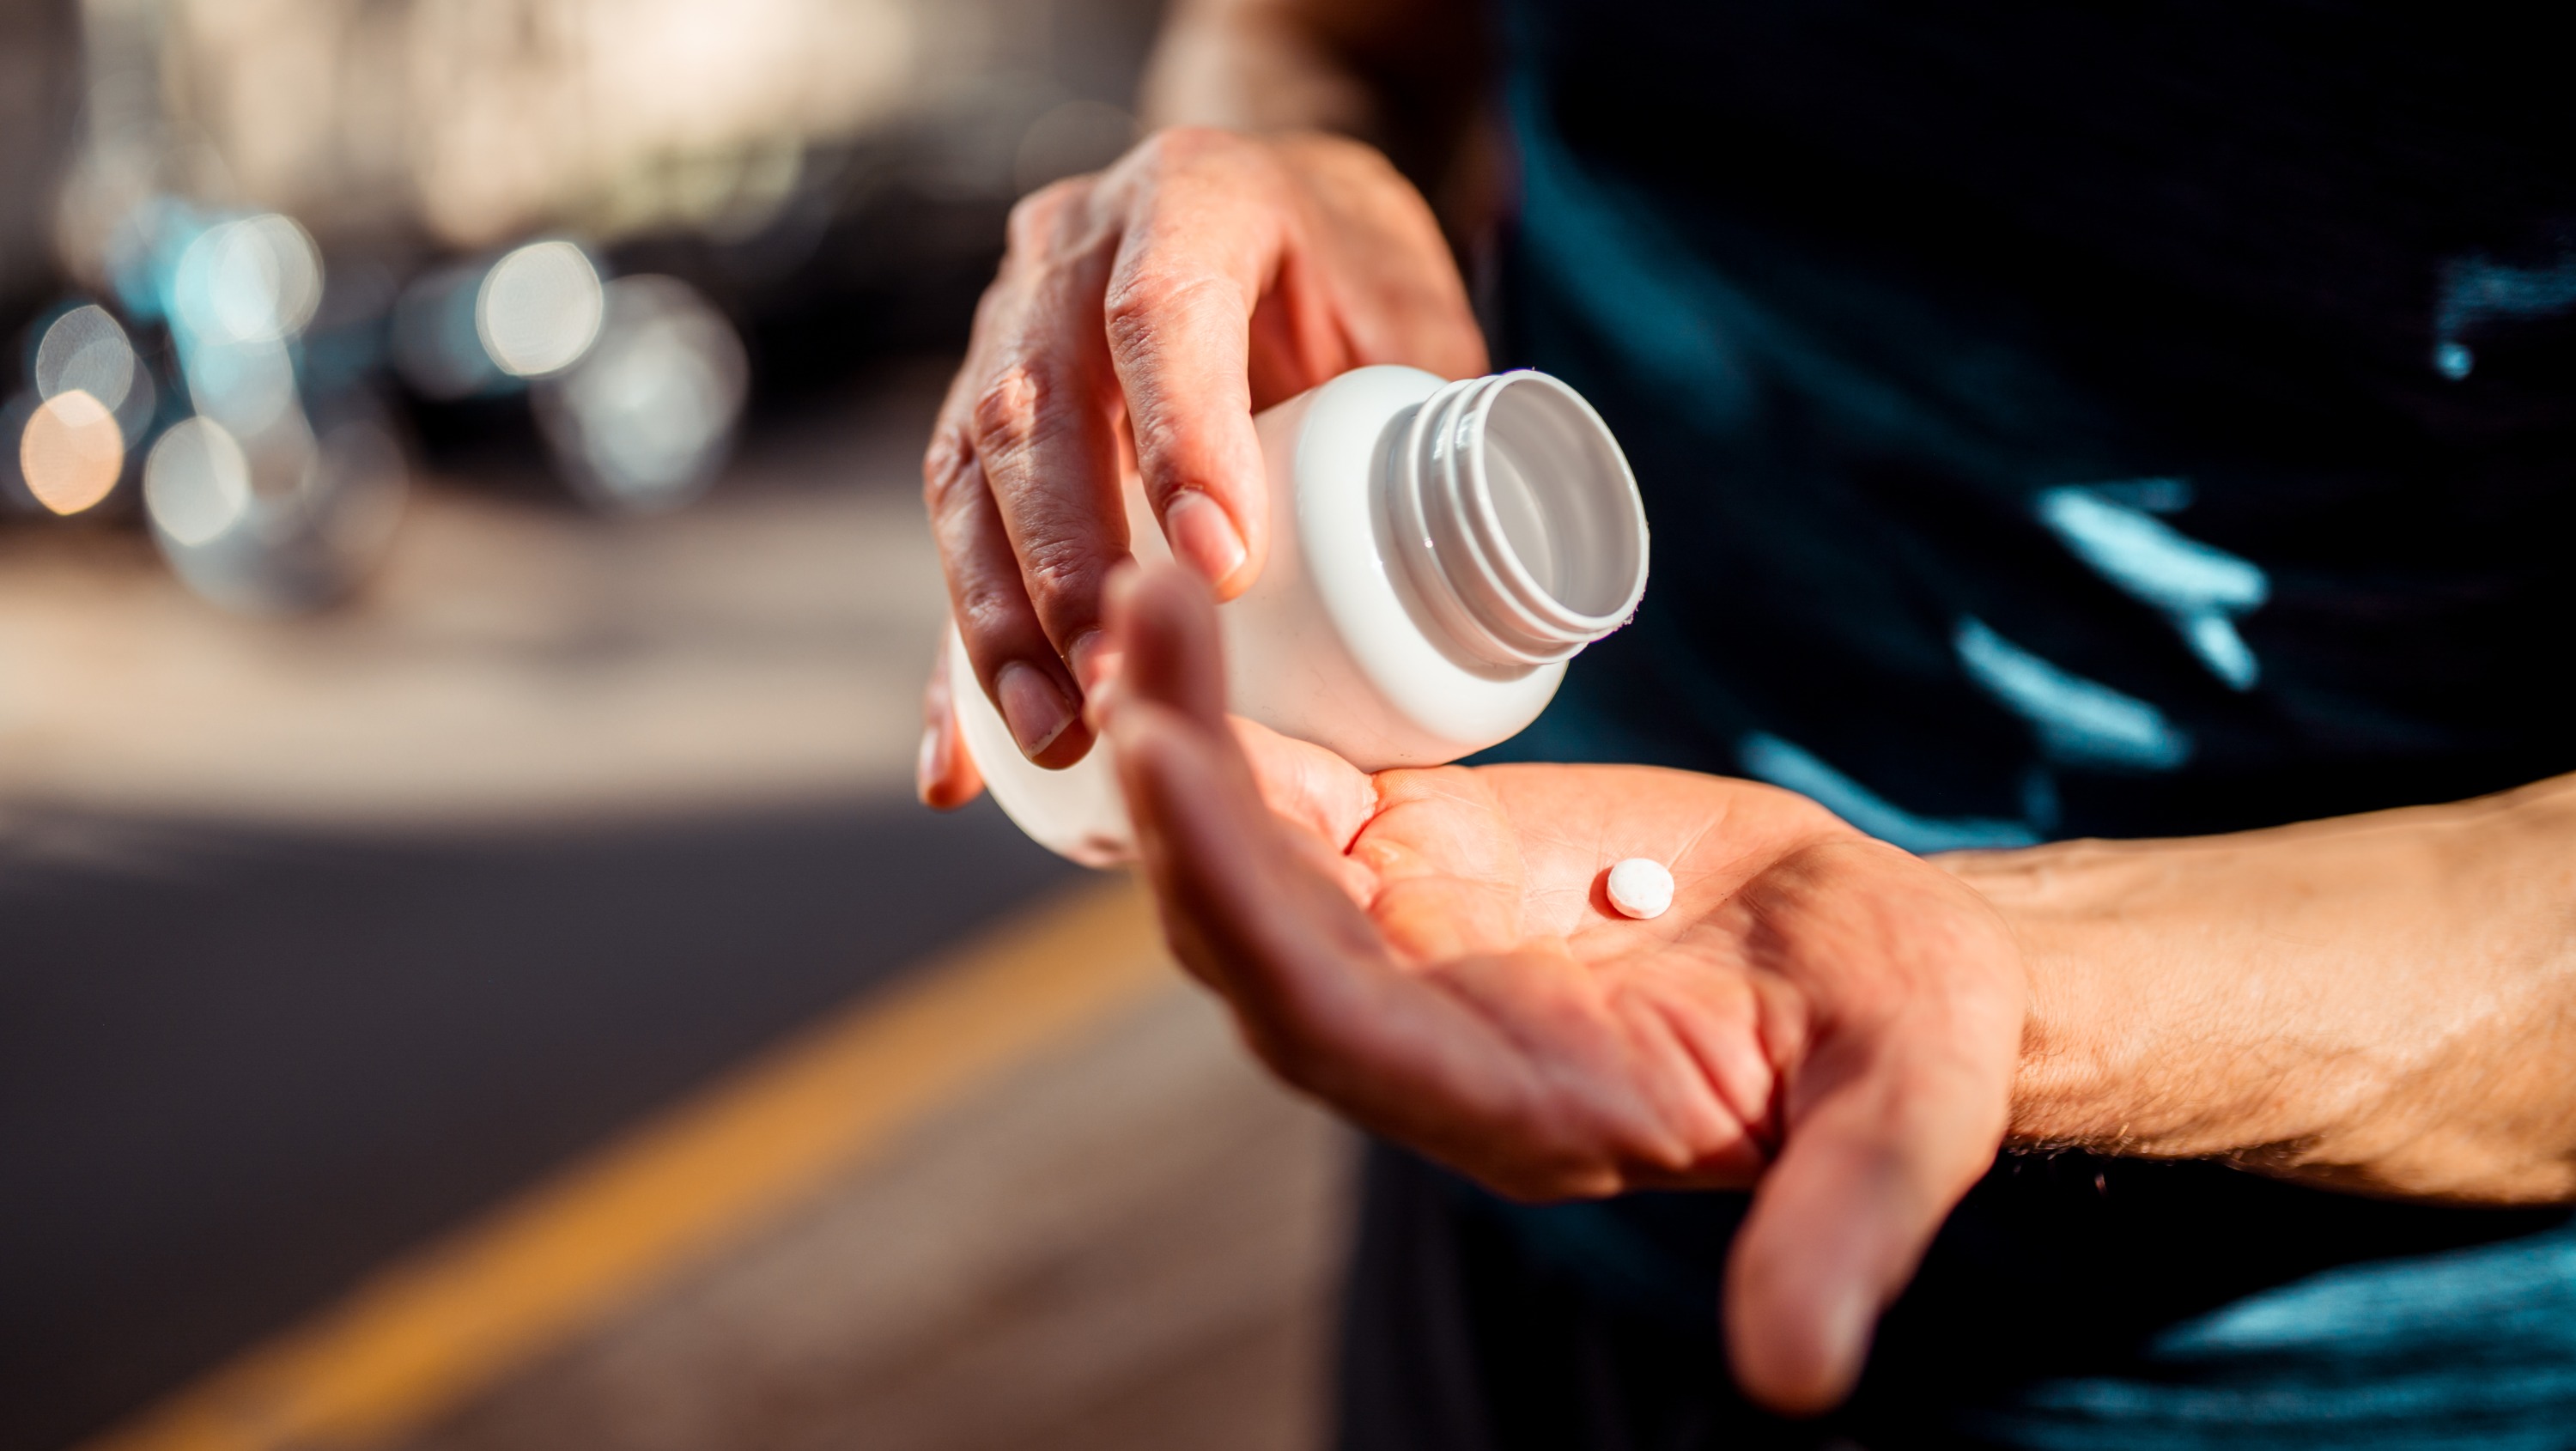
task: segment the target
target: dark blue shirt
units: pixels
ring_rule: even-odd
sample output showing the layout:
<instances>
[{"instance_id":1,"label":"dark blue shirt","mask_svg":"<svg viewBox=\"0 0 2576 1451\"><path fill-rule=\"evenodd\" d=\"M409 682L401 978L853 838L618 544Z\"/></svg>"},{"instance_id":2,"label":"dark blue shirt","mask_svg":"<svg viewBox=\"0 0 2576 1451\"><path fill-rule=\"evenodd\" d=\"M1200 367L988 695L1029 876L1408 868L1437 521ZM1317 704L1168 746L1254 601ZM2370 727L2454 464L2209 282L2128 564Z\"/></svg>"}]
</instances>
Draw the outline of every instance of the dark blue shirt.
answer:
<instances>
[{"instance_id":1,"label":"dark blue shirt","mask_svg":"<svg viewBox=\"0 0 2576 1451\"><path fill-rule=\"evenodd\" d=\"M1631 456L1655 533L1654 578L1636 623L1580 658L1555 709L1508 751L1521 757L1650 761L1762 778L1807 793L1865 829L1916 850L2221 831L2492 791L2576 768L2576 712L2558 684L2576 602L2576 81L2531 12L2251 0L2163 4L1889 6L1862 0L1530 0L1510 13L1507 81L1521 195L1502 266L1499 363L1545 368L1594 400ZM2576 1445L2576 1241L2563 1214L2404 1207L2276 1184L2219 1165L2006 1156L1956 1215L1886 1330L1856 1413L1872 1444L1956 1435L2014 1445ZM1600 1291L1683 1321L1706 1321L1735 1200L1650 1195L1610 1206L1490 1211Z\"/></svg>"}]
</instances>

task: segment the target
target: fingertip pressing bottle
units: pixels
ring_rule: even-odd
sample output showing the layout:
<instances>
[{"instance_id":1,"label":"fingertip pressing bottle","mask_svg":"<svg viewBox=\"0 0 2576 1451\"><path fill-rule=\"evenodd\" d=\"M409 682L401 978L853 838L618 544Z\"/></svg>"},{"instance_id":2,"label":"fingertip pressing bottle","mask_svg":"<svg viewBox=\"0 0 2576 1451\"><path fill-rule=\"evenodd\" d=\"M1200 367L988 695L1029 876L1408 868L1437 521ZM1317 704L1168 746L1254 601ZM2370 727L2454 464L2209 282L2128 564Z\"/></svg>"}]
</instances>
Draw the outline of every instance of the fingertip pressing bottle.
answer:
<instances>
[{"instance_id":1,"label":"fingertip pressing bottle","mask_svg":"<svg viewBox=\"0 0 2576 1451\"><path fill-rule=\"evenodd\" d=\"M1285 734L1325 746L1365 770L1442 764L1506 740L1532 722L1556 692L1570 657L1628 620L1646 587L1649 533L1633 476L1606 425L1573 389L1544 373L1516 371L1451 383L1415 368L1378 366L1351 371L1255 417L1267 471L1271 550L1254 585L1219 610L1230 709ZM953 626L948 658L962 740L999 805L1036 841L1074 860L1101 867L1132 858L1135 844L1106 740L1064 771L1028 763L976 680ZM1131 541L1139 558L1170 557L1141 493L1130 490Z\"/></svg>"}]
</instances>

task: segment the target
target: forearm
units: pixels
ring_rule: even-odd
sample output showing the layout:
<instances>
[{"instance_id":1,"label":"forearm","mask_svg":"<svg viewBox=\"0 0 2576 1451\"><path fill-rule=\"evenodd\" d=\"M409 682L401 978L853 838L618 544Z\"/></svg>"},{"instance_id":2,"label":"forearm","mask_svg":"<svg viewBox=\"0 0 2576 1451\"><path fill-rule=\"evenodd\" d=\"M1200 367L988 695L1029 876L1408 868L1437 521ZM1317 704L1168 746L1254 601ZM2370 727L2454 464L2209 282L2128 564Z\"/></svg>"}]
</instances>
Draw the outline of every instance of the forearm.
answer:
<instances>
[{"instance_id":1,"label":"forearm","mask_svg":"<svg viewBox=\"0 0 2576 1451\"><path fill-rule=\"evenodd\" d=\"M2012 1140L2151 1156L2227 1156L2255 1170L2369 1192L2482 1203L2576 1199L2576 776L2492 798L2208 838L2127 843L2081 842L1943 861L2002 910L2024 951L2033 999L2014 1096Z\"/></svg>"},{"instance_id":2,"label":"forearm","mask_svg":"<svg viewBox=\"0 0 2576 1451\"><path fill-rule=\"evenodd\" d=\"M1432 201L1454 240L1474 231L1494 205L1493 156L1477 121L1488 63L1484 5L1477 0L1175 0L1140 86L1139 114L1148 126L1203 125L1253 132L1321 131L1358 138L1382 150Z\"/></svg>"},{"instance_id":3,"label":"forearm","mask_svg":"<svg viewBox=\"0 0 2576 1451\"><path fill-rule=\"evenodd\" d=\"M1139 97L1140 116L1147 126L1204 125L1251 131L1320 130L1363 136L1377 128L1379 106L1360 69L1314 20L1312 6L1293 0L1178 0L1169 13L1148 64Z\"/></svg>"}]
</instances>

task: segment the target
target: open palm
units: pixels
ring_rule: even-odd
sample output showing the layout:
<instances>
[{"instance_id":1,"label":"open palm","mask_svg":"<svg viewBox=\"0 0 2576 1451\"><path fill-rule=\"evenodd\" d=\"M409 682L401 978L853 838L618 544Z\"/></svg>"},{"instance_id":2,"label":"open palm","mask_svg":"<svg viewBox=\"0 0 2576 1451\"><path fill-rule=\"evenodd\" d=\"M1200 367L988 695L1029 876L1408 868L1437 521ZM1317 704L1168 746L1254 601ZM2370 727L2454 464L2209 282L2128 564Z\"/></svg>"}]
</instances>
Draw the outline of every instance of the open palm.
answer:
<instances>
[{"instance_id":1,"label":"open palm","mask_svg":"<svg viewBox=\"0 0 2576 1451\"><path fill-rule=\"evenodd\" d=\"M1107 711L1142 849L1176 953L1231 1004L1248 1042L1279 1075L1370 1127L1519 1198L1600 1196L1635 1187L1756 1187L1755 1205L1732 1252L1725 1314L1731 1358L1749 1393L1785 1410L1820 1410L1848 1391L1878 1312L1902 1286L1942 1217L1989 1163L2002 1133L2023 1011L2020 961L1999 917L1948 873L1855 831L1800 796L1741 781L1638 767L1512 766L1361 773L1329 753L1223 716L1213 611L1195 585L1175 571L1127 587L1112 617L1125 662ZM1602 885L1610 864L1636 855L1668 864L1677 886L1669 913L1639 922L1611 910Z\"/></svg>"}]
</instances>

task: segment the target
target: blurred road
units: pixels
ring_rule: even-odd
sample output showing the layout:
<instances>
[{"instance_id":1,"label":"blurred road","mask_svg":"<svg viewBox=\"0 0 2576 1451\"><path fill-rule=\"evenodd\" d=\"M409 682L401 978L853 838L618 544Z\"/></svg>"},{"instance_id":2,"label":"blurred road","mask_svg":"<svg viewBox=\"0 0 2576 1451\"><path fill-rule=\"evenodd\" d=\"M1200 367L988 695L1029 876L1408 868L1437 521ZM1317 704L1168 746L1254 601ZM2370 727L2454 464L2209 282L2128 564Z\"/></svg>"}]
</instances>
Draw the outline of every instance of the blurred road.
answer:
<instances>
[{"instance_id":1,"label":"blurred road","mask_svg":"<svg viewBox=\"0 0 2576 1451\"><path fill-rule=\"evenodd\" d=\"M839 800L907 798L918 725L917 689L946 607L918 498L918 458L947 368L939 361L887 369L760 429L709 501L671 516L609 520L583 512L526 452L467 455L413 496L389 563L346 608L303 620L245 621L211 609L176 583L138 532L69 523L0 528L0 814L43 810L398 830L617 819Z\"/></svg>"},{"instance_id":2,"label":"blurred road","mask_svg":"<svg viewBox=\"0 0 2576 1451\"><path fill-rule=\"evenodd\" d=\"M1323 1445L1327 1358L1351 1147L1327 1115L1282 1093L1253 1066L1214 1004L1167 972L1147 995L916 1125L890 1152L840 1176L782 1223L662 1287L625 1313L524 1368L399 1444L402 1451L841 1451L1018 1451L1309 1451Z\"/></svg>"},{"instance_id":3,"label":"blurred road","mask_svg":"<svg viewBox=\"0 0 2576 1451\"><path fill-rule=\"evenodd\" d=\"M392 570L345 612L302 623L232 621L182 594L133 536L62 529L0 534L0 1165L0 1447L63 1446L331 1300L369 1268L470 1215L979 923L1074 873L1026 843L990 808L935 819L909 802L917 680L942 609L913 483L937 368L875 379L844 406L772 429L701 508L664 520L600 523L521 491L440 484L417 498Z\"/></svg>"}]
</instances>

